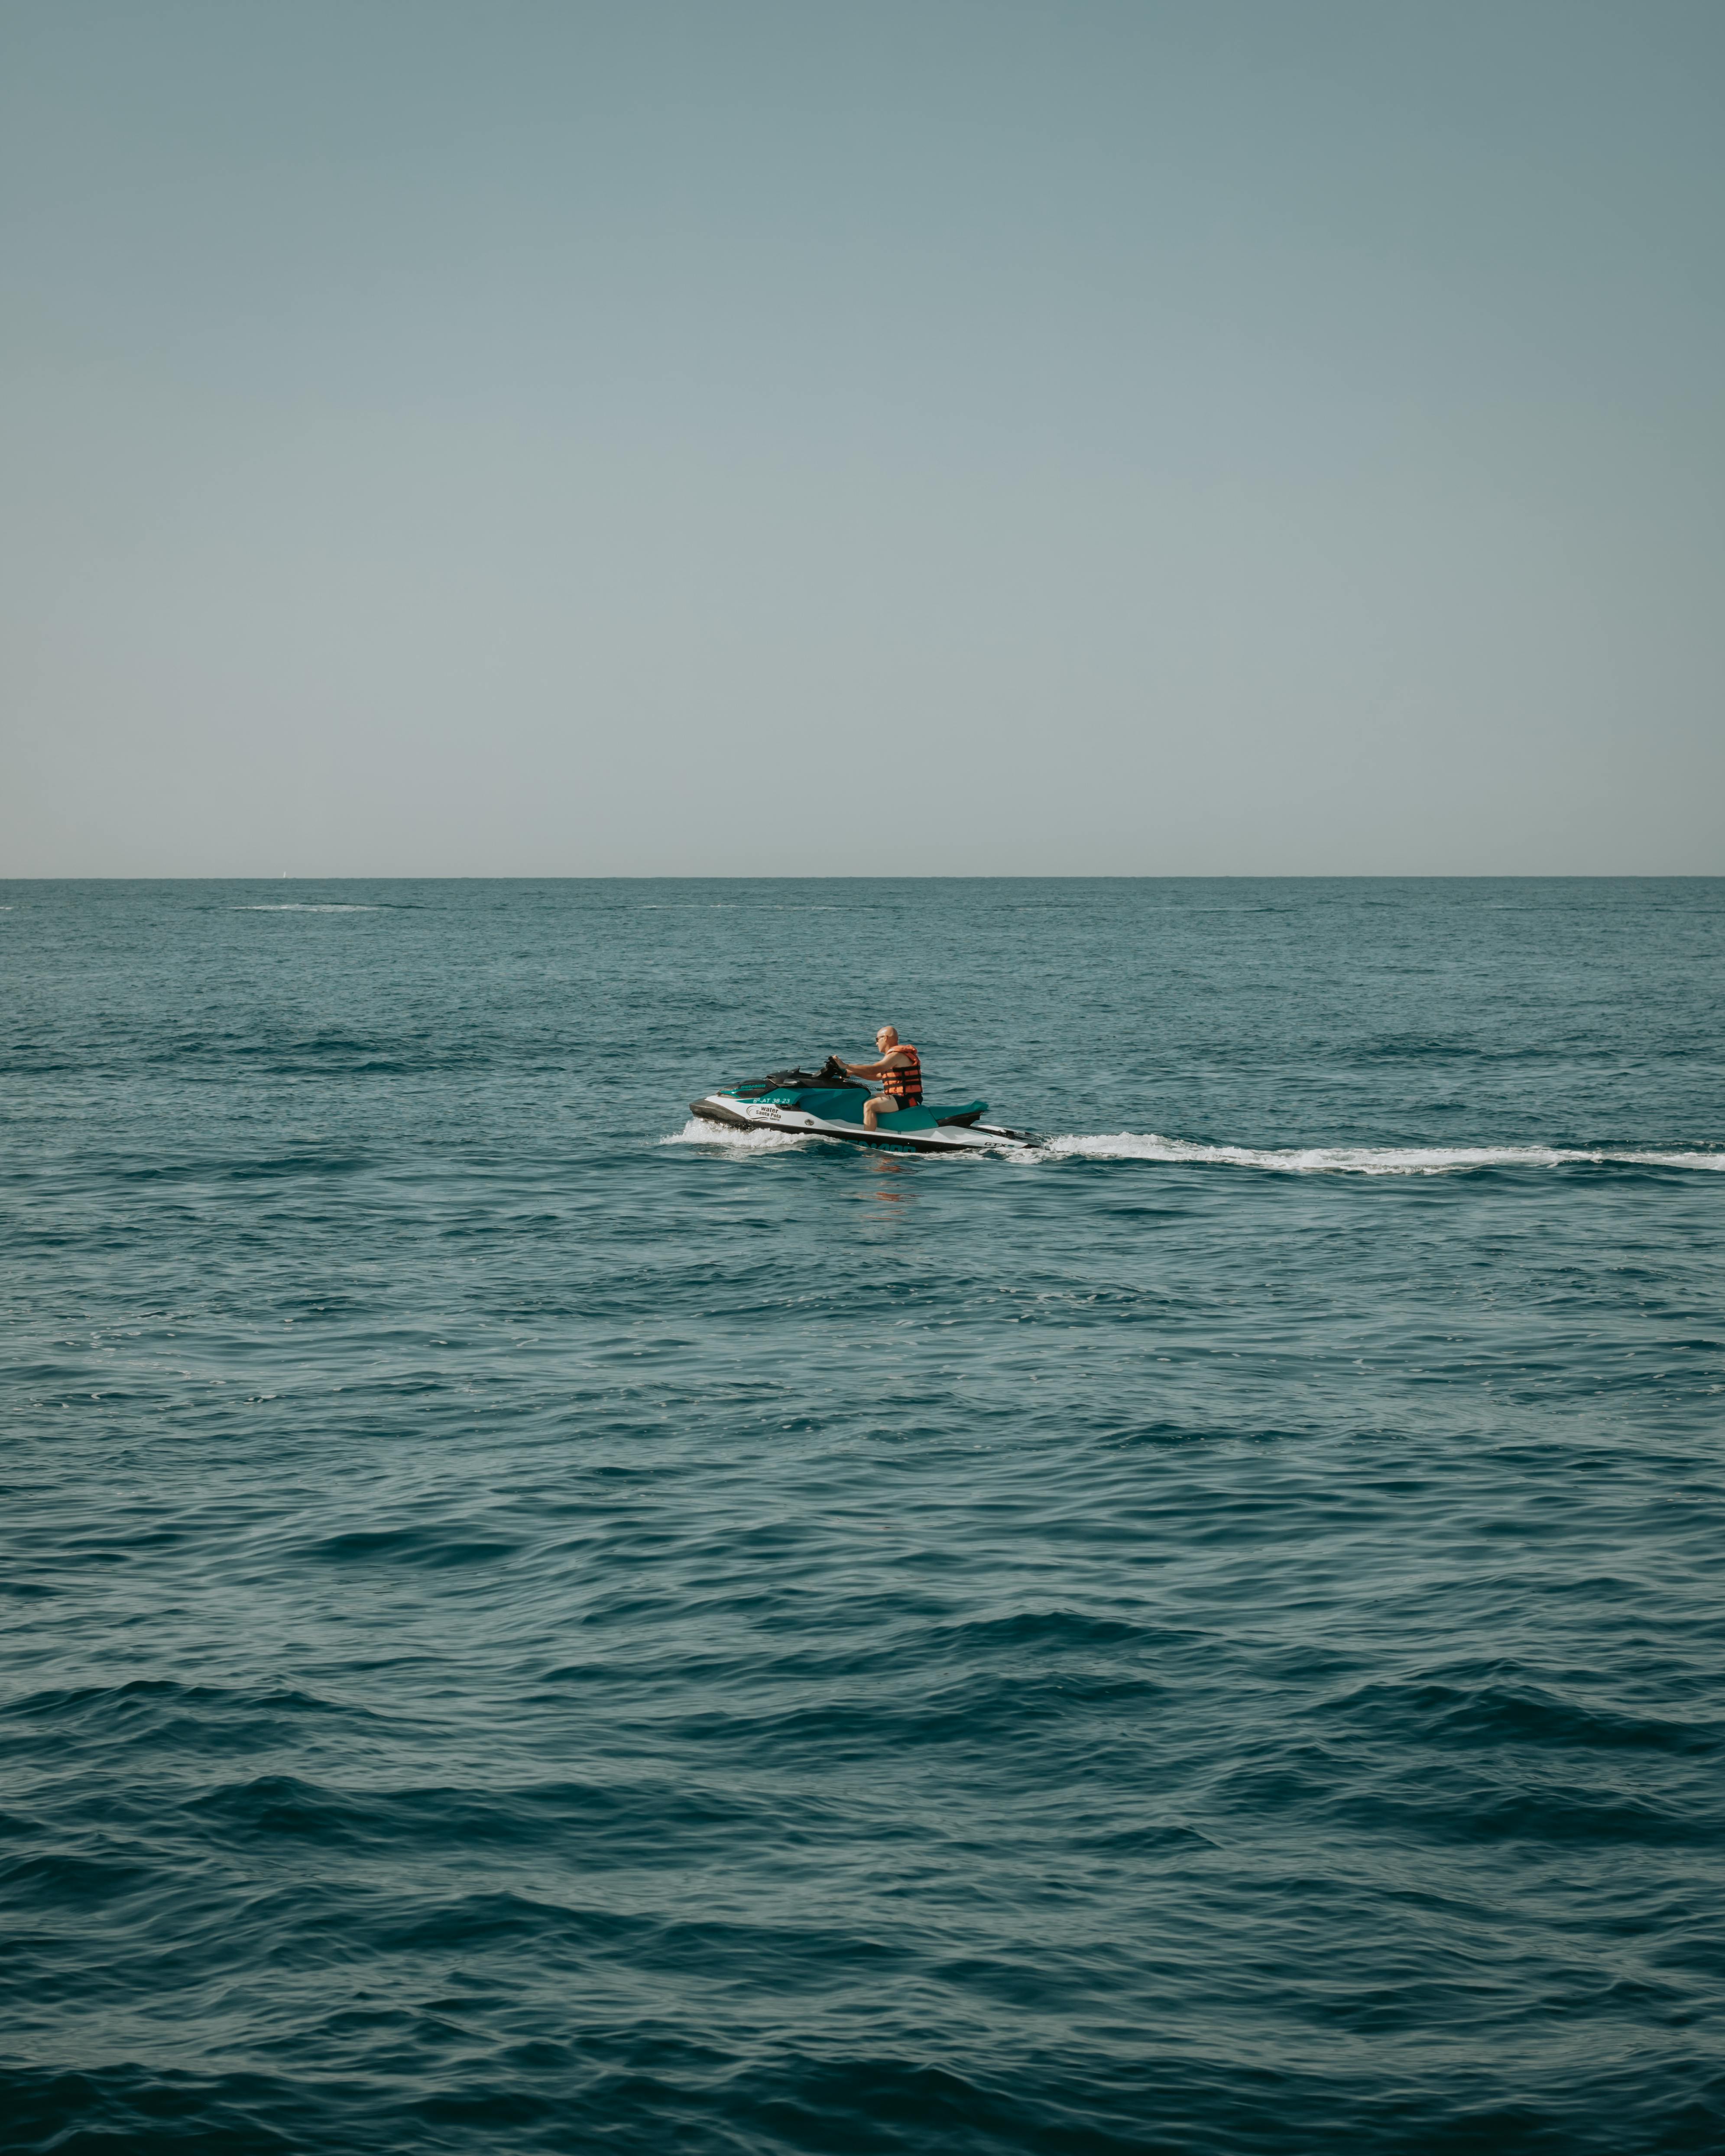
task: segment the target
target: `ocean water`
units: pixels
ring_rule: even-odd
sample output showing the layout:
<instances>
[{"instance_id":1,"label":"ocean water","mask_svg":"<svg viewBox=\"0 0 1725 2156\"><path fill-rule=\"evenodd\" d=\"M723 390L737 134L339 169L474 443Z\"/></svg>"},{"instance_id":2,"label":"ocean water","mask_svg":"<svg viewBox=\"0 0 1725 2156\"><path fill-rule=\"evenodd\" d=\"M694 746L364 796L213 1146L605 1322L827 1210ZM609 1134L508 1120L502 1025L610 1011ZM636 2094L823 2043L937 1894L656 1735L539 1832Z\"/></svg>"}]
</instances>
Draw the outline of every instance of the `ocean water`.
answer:
<instances>
[{"instance_id":1,"label":"ocean water","mask_svg":"<svg viewBox=\"0 0 1725 2156\"><path fill-rule=\"evenodd\" d=\"M0 890L0 2148L95 2151L1191 2152L1715 2151L1725 2143L1725 882L14 883ZM868 1042L886 1019L921 1046L935 1097L970 1097L1047 1140L1030 1158L907 1158L770 1137L728 1143L687 1114L711 1086Z\"/></svg>"}]
</instances>

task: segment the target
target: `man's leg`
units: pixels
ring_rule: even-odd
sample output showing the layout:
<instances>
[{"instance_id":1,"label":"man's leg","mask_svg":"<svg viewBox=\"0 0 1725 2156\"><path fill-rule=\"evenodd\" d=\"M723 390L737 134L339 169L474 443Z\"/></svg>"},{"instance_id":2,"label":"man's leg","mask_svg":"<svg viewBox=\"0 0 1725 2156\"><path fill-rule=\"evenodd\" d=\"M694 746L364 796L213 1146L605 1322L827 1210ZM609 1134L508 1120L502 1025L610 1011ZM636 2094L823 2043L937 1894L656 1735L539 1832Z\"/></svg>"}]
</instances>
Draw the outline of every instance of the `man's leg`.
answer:
<instances>
[{"instance_id":1,"label":"man's leg","mask_svg":"<svg viewBox=\"0 0 1725 2156\"><path fill-rule=\"evenodd\" d=\"M865 1128L870 1132L875 1131L877 1118L883 1114L890 1115L896 1112L900 1105L895 1098L884 1093L870 1096L865 1103L864 1119Z\"/></svg>"}]
</instances>

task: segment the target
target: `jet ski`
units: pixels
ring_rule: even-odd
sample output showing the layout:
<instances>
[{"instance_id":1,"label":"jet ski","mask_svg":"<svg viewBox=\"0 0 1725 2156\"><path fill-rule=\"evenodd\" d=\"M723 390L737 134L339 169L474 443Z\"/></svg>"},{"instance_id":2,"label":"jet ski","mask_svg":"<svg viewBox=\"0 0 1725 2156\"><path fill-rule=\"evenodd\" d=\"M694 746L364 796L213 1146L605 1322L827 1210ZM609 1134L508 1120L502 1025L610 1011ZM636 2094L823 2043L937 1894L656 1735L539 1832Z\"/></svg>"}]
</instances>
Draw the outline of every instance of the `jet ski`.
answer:
<instances>
[{"instance_id":1,"label":"jet ski","mask_svg":"<svg viewBox=\"0 0 1725 2156\"><path fill-rule=\"evenodd\" d=\"M951 1106L922 1105L882 1116L871 1132L864 1125L864 1105L874 1088L850 1075L839 1059L830 1057L818 1073L793 1068L721 1089L690 1104L696 1117L738 1130L770 1129L793 1136L835 1139L900 1152L949 1152L1024 1149L1037 1142L1028 1134L982 1122L989 1104L981 1100Z\"/></svg>"}]
</instances>

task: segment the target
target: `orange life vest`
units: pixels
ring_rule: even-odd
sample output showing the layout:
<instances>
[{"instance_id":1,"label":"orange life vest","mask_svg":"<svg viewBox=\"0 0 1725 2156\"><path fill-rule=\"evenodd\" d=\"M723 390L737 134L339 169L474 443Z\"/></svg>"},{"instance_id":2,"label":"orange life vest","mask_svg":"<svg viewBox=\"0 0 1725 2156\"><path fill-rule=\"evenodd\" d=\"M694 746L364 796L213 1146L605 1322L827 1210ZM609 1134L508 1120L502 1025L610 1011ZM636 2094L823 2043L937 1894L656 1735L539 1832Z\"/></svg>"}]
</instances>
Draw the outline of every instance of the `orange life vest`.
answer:
<instances>
[{"instance_id":1,"label":"orange life vest","mask_svg":"<svg viewBox=\"0 0 1725 2156\"><path fill-rule=\"evenodd\" d=\"M919 1106L923 1097L919 1052L909 1044L900 1041L886 1052L888 1055L906 1055L910 1060L907 1065L889 1068L882 1075L881 1083L885 1093L905 1106Z\"/></svg>"}]
</instances>

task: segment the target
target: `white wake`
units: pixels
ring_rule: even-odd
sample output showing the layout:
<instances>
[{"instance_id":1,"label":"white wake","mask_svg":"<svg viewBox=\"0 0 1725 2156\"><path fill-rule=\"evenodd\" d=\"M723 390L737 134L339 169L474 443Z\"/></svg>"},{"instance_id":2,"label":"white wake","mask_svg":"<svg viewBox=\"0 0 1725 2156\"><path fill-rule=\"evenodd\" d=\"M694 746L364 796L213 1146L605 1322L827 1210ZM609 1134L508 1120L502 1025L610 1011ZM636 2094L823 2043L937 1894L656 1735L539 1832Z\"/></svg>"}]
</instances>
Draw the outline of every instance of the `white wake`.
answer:
<instances>
[{"instance_id":1,"label":"white wake","mask_svg":"<svg viewBox=\"0 0 1725 2156\"><path fill-rule=\"evenodd\" d=\"M1662 1150L1514 1146L1260 1147L1202 1143L1146 1133L1122 1132L1112 1134L1068 1134L1040 1138L1027 1148L1003 1148L999 1157L1028 1165L1076 1158L1239 1168L1281 1173L1379 1176L1433 1176L1502 1168L1544 1168L1620 1164L1725 1172L1725 1150ZM824 1142L816 1135L763 1129L740 1130L691 1117L685 1127L659 1140L660 1144L716 1147L744 1152L774 1152ZM942 1158L983 1158L979 1152Z\"/></svg>"},{"instance_id":2,"label":"white wake","mask_svg":"<svg viewBox=\"0 0 1725 2156\"><path fill-rule=\"evenodd\" d=\"M1725 1169L1725 1151L1660 1151L1522 1146L1368 1147L1270 1148L1203 1143L1123 1132L1114 1135L1067 1135L1043 1139L1036 1150L1041 1158L1079 1157L1232 1166L1295 1174L1435 1175L1499 1168L1546 1168L1573 1165L1630 1164L1717 1170Z\"/></svg>"}]
</instances>

